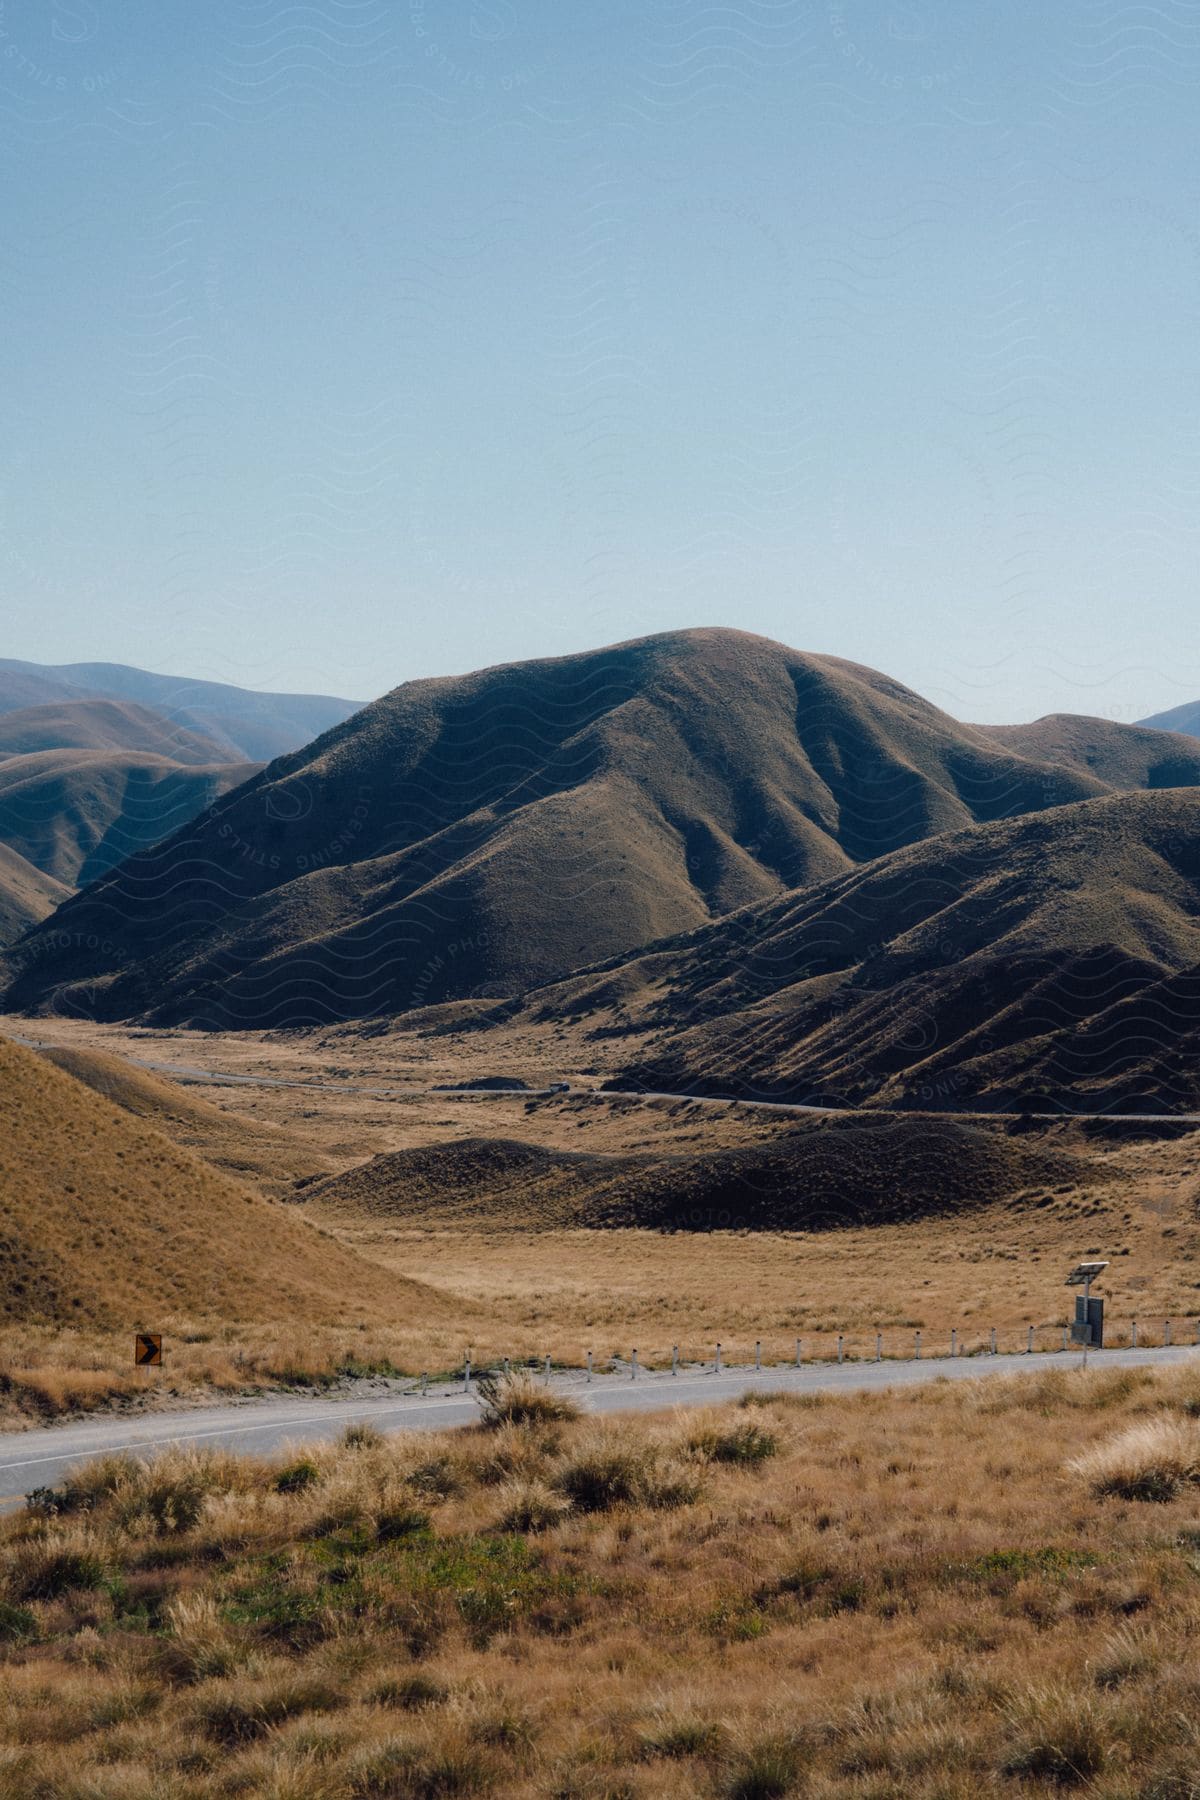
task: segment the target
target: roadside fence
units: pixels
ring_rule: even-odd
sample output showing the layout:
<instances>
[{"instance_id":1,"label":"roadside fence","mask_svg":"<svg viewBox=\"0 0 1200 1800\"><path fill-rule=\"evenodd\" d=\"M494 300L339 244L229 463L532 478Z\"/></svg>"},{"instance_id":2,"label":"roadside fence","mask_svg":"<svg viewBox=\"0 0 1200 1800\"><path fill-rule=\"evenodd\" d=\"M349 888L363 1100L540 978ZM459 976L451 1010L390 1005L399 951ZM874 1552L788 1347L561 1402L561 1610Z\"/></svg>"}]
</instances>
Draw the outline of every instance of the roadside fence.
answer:
<instances>
[{"instance_id":1,"label":"roadside fence","mask_svg":"<svg viewBox=\"0 0 1200 1800\"><path fill-rule=\"evenodd\" d=\"M897 1329L875 1332L822 1332L791 1338L713 1340L709 1345L690 1342L606 1352L589 1347L576 1362L557 1362L547 1353L477 1360L470 1351L448 1377L468 1387L477 1376L522 1371L549 1380L554 1372L588 1383L599 1377L637 1379L641 1376L719 1373L735 1370L758 1372L817 1364L844 1364L954 1357L987 1358L997 1355L1033 1355L1085 1348L1072 1339L1070 1323L1059 1322L996 1327L965 1325L946 1330ZM1158 1317L1149 1315L1104 1322L1104 1348L1200 1347L1200 1318L1189 1316ZM429 1375L420 1376L421 1392L428 1390Z\"/></svg>"}]
</instances>

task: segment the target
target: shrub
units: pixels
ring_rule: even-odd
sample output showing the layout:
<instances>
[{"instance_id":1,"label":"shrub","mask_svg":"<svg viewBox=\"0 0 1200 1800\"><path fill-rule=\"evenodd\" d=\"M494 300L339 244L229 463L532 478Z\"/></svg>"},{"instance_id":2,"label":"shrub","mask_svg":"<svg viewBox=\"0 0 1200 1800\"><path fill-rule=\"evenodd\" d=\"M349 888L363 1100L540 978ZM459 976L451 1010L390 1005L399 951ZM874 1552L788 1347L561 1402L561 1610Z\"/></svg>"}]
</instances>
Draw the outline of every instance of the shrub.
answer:
<instances>
[{"instance_id":1,"label":"shrub","mask_svg":"<svg viewBox=\"0 0 1200 1800\"><path fill-rule=\"evenodd\" d=\"M775 1456L780 1448L779 1436L750 1417L730 1425L719 1422L706 1422L692 1432L686 1441L688 1451L711 1462L745 1466L757 1465Z\"/></svg>"},{"instance_id":2,"label":"shrub","mask_svg":"<svg viewBox=\"0 0 1200 1800\"><path fill-rule=\"evenodd\" d=\"M554 1485L583 1513L603 1512L624 1505L666 1510L692 1502L701 1489L697 1471L674 1462L663 1462L655 1445L609 1430L590 1439L554 1472Z\"/></svg>"},{"instance_id":3,"label":"shrub","mask_svg":"<svg viewBox=\"0 0 1200 1800\"><path fill-rule=\"evenodd\" d=\"M10 1566L8 1584L11 1593L17 1602L54 1599L73 1590L92 1590L101 1586L106 1574L105 1564L93 1545L84 1541L33 1539L21 1545Z\"/></svg>"},{"instance_id":4,"label":"shrub","mask_svg":"<svg viewBox=\"0 0 1200 1800\"><path fill-rule=\"evenodd\" d=\"M527 1372L518 1371L505 1376L492 1372L480 1376L475 1386L481 1409L481 1423L491 1429L506 1425L519 1426L569 1421L580 1417L579 1407L567 1396L553 1392Z\"/></svg>"},{"instance_id":5,"label":"shrub","mask_svg":"<svg viewBox=\"0 0 1200 1800\"><path fill-rule=\"evenodd\" d=\"M498 1528L506 1532L533 1533L549 1529L559 1523L570 1508L570 1501L540 1481L518 1481L509 1482L499 1493L502 1509L497 1521Z\"/></svg>"},{"instance_id":6,"label":"shrub","mask_svg":"<svg viewBox=\"0 0 1200 1800\"><path fill-rule=\"evenodd\" d=\"M1068 1465L1070 1472L1085 1479L1097 1495L1135 1500L1165 1502L1175 1498L1187 1483L1200 1482L1200 1430L1193 1424L1165 1417L1140 1423L1077 1458Z\"/></svg>"},{"instance_id":7,"label":"shrub","mask_svg":"<svg viewBox=\"0 0 1200 1800\"><path fill-rule=\"evenodd\" d=\"M316 1463L309 1457L299 1459L278 1472L273 1483L276 1492L287 1494L303 1492L318 1481L320 1472Z\"/></svg>"}]
</instances>

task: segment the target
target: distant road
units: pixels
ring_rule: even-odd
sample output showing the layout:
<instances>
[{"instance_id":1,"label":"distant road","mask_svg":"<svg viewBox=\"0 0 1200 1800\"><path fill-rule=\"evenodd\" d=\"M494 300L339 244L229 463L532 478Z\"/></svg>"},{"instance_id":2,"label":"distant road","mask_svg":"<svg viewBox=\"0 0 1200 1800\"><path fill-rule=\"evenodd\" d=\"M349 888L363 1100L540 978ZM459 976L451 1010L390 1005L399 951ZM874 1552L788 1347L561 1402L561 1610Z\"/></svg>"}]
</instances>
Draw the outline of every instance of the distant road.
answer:
<instances>
[{"instance_id":1,"label":"distant road","mask_svg":"<svg viewBox=\"0 0 1200 1800\"><path fill-rule=\"evenodd\" d=\"M0 1511L13 1511L32 1488L57 1485L71 1466L120 1450L147 1455L169 1446L211 1447L264 1456L280 1453L287 1445L336 1438L350 1423L370 1423L383 1432L447 1429L470 1424L480 1416L475 1397L443 1386L423 1399L410 1390L338 1400L278 1396L172 1412L144 1413L135 1417L107 1415L32 1430L0 1433ZM574 1397L589 1414L646 1412L736 1399L747 1392L838 1393L909 1386L939 1379L988 1379L1002 1375L1031 1376L1053 1368L1079 1369L1082 1353L1075 1351L880 1362L726 1369L720 1373L685 1370L676 1377L656 1371L619 1379L606 1374L589 1385L581 1373L554 1376L550 1386ZM1200 1356L1195 1347L1172 1347L1089 1352L1088 1370L1186 1363Z\"/></svg>"},{"instance_id":2,"label":"distant road","mask_svg":"<svg viewBox=\"0 0 1200 1800\"><path fill-rule=\"evenodd\" d=\"M730 1106L783 1113L847 1117L863 1113L883 1113L902 1117L915 1113L959 1119L977 1117L987 1120L1027 1117L1054 1123L1071 1120L1200 1125L1200 1113L1012 1112L959 1109L943 1112L933 1108L843 1107L749 1099L731 1095L702 1095L638 1089L625 1090L572 1085L565 1091L573 1098L675 1101L706 1106ZM524 1100L557 1096L562 1090L555 1087L536 1088L378 1087L351 1082L294 1079L256 1074L224 1072L121 1053L127 1062L173 1077L178 1082L211 1085L257 1086L362 1095L383 1100L402 1100L415 1094L449 1100L500 1099ZM9 1032L15 1042L37 1049L64 1048L60 1043Z\"/></svg>"}]
</instances>

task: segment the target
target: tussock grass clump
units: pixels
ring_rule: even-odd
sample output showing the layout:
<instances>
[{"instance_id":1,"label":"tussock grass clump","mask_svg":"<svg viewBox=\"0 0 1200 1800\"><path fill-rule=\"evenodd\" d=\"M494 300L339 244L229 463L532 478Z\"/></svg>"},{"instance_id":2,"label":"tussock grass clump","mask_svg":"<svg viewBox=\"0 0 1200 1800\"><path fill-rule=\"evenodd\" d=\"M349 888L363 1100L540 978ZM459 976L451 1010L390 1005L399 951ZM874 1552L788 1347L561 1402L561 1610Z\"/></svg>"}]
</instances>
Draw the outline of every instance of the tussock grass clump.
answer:
<instances>
[{"instance_id":1,"label":"tussock grass clump","mask_svg":"<svg viewBox=\"0 0 1200 1800\"><path fill-rule=\"evenodd\" d=\"M624 1506L661 1510L684 1506L696 1499L702 1486L698 1472L682 1463L664 1458L654 1441L636 1442L629 1433L609 1428L589 1438L557 1468L554 1479L559 1490L580 1513L598 1513Z\"/></svg>"},{"instance_id":2,"label":"tussock grass clump","mask_svg":"<svg viewBox=\"0 0 1200 1800\"><path fill-rule=\"evenodd\" d=\"M450 1687L431 1675L418 1672L413 1674L389 1679L379 1683L369 1692L368 1699L375 1704L407 1711L420 1711L430 1707L444 1704L450 1697Z\"/></svg>"},{"instance_id":3,"label":"tussock grass clump","mask_svg":"<svg viewBox=\"0 0 1200 1800\"><path fill-rule=\"evenodd\" d=\"M678 1711L665 1706L657 1709L653 1722L639 1737L639 1753L647 1760L662 1758L676 1760L687 1758L716 1758L726 1746L727 1733L720 1721L692 1711Z\"/></svg>"},{"instance_id":4,"label":"tussock grass clump","mask_svg":"<svg viewBox=\"0 0 1200 1800\"><path fill-rule=\"evenodd\" d=\"M1135 1424L1112 1439L1093 1448L1069 1463L1070 1472L1085 1479L1098 1495L1164 1503L1177 1497L1187 1484L1200 1483L1200 1426L1169 1418L1156 1418Z\"/></svg>"},{"instance_id":5,"label":"tussock grass clump","mask_svg":"<svg viewBox=\"0 0 1200 1800\"><path fill-rule=\"evenodd\" d=\"M784 1800L797 1791L802 1771L801 1759L795 1746L786 1739L768 1739L745 1750L726 1773L720 1789L722 1800Z\"/></svg>"},{"instance_id":6,"label":"tussock grass clump","mask_svg":"<svg viewBox=\"0 0 1200 1800\"><path fill-rule=\"evenodd\" d=\"M543 1481L517 1479L499 1489L498 1497L501 1507L497 1520L498 1528L506 1532L529 1533L544 1532L561 1523L570 1506L570 1501L565 1495L556 1492Z\"/></svg>"},{"instance_id":7,"label":"tussock grass clump","mask_svg":"<svg viewBox=\"0 0 1200 1800\"><path fill-rule=\"evenodd\" d=\"M1000 1772L1006 1776L1025 1778L1063 1788L1086 1786L1105 1771L1110 1759L1111 1723L1087 1697L1059 1688L1031 1691L1010 1714L1011 1741L1000 1762Z\"/></svg>"},{"instance_id":8,"label":"tussock grass clump","mask_svg":"<svg viewBox=\"0 0 1200 1800\"><path fill-rule=\"evenodd\" d=\"M751 1416L731 1421L717 1412L703 1418L688 1430L685 1440L687 1453L709 1462L743 1466L756 1466L778 1455L781 1445L780 1434Z\"/></svg>"},{"instance_id":9,"label":"tussock grass clump","mask_svg":"<svg viewBox=\"0 0 1200 1800\"><path fill-rule=\"evenodd\" d=\"M488 1427L541 1425L573 1420L579 1418L579 1408L569 1396L553 1391L525 1371L514 1371L507 1375L490 1372L477 1377L476 1390L481 1408L481 1422Z\"/></svg>"},{"instance_id":10,"label":"tussock grass clump","mask_svg":"<svg viewBox=\"0 0 1200 1800\"><path fill-rule=\"evenodd\" d=\"M195 1707L195 1721L202 1732L226 1748L240 1745L261 1737L284 1722L308 1713L332 1712L345 1704L345 1694L321 1679L300 1679L256 1692L245 1683L221 1685L208 1693Z\"/></svg>"}]
</instances>

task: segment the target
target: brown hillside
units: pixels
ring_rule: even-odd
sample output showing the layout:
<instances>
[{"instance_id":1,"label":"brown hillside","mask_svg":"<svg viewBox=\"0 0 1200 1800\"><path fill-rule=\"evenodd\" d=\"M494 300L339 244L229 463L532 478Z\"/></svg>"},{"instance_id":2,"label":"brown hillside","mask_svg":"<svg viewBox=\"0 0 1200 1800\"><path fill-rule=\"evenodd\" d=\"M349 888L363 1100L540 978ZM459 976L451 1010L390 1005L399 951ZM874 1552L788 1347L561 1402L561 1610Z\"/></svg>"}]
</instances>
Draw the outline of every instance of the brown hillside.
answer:
<instances>
[{"instance_id":1,"label":"brown hillside","mask_svg":"<svg viewBox=\"0 0 1200 1800\"><path fill-rule=\"evenodd\" d=\"M1089 774L1115 790L1158 789L1200 785L1200 743L1182 732L1123 725L1093 717L1057 714L1023 725L980 728L1000 745L1019 755Z\"/></svg>"},{"instance_id":2,"label":"brown hillside","mask_svg":"<svg viewBox=\"0 0 1200 1800\"><path fill-rule=\"evenodd\" d=\"M1192 701L1152 716L1140 722L1144 726L1200 738L1200 701Z\"/></svg>"},{"instance_id":3,"label":"brown hillside","mask_svg":"<svg viewBox=\"0 0 1200 1800\"><path fill-rule=\"evenodd\" d=\"M147 671L126 665L103 663L45 665L0 658L0 715L27 707L85 700L134 702L218 747L204 761L262 762L300 748L350 714L362 703L321 695L260 692L221 683Z\"/></svg>"},{"instance_id":4,"label":"brown hillside","mask_svg":"<svg viewBox=\"0 0 1200 1800\"><path fill-rule=\"evenodd\" d=\"M137 857L64 909L55 942L32 940L27 972L8 1003L204 1025L261 1026L400 1012L473 995L506 995L798 886L821 881L936 834L1106 793L1110 784L1084 769L1011 751L983 729L959 724L898 683L847 661L807 655L741 632L700 629L647 638L582 655L504 666L464 678L410 682L266 771L155 849Z\"/></svg>"},{"instance_id":5,"label":"brown hillside","mask_svg":"<svg viewBox=\"0 0 1200 1800\"><path fill-rule=\"evenodd\" d=\"M811 1119L767 1143L703 1154L611 1156L556 1150L516 1140L474 1138L383 1155L307 1189L305 1198L317 1217L340 1226L369 1222L444 1227L468 1225L519 1231L573 1227L636 1227L673 1230L812 1230L896 1222L981 1207L1042 1186L1077 1182L1085 1159L965 1121L878 1114ZM1090 1179L1103 1179L1088 1162Z\"/></svg>"},{"instance_id":6,"label":"brown hillside","mask_svg":"<svg viewBox=\"0 0 1200 1800\"><path fill-rule=\"evenodd\" d=\"M931 1107L1034 1105L1073 1110L1195 1110L1200 1100L1200 793L1115 796L1015 821L972 828L897 853L852 874L730 917L680 940L544 989L525 1003L535 1019L590 1016L600 1032L629 1035L626 1085L859 1104L869 1101Z\"/></svg>"},{"instance_id":7,"label":"brown hillside","mask_svg":"<svg viewBox=\"0 0 1200 1800\"><path fill-rule=\"evenodd\" d=\"M67 886L85 885L127 858L178 829L212 801L254 772L252 765L183 766L165 758L134 751L96 751L61 749L10 756L0 761L0 839L38 869Z\"/></svg>"},{"instance_id":8,"label":"brown hillside","mask_svg":"<svg viewBox=\"0 0 1200 1800\"><path fill-rule=\"evenodd\" d=\"M327 1172L331 1166L325 1157L295 1141L293 1133L201 1099L188 1088L110 1053L81 1046L39 1046L39 1054L122 1110L142 1119L209 1163L275 1197L289 1195L297 1182Z\"/></svg>"},{"instance_id":9,"label":"brown hillside","mask_svg":"<svg viewBox=\"0 0 1200 1800\"><path fill-rule=\"evenodd\" d=\"M6 1275L0 1291L0 1320L147 1327L167 1314L261 1321L381 1320L402 1304L436 1316L442 1303L419 1285L383 1276L283 1208L219 1173L26 1049L0 1038L0 1250Z\"/></svg>"},{"instance_id":10,"label":"brown hillside","mask_svg":"<svg viewBox=\"0 0 1200 1800\"><path fill-rule=\"evenodd\" d=\"M67 887L41 871L5 844L0 843L0 949L14 942L31 926L48 916L70 893Z\"/></svg>"},{"instance_id":11,"label":"brown hillside","mask_svg":"<svg viewBox=\"0 0 1200 1800\"><path fill-rule=\"evenodd\" d=\"M215 765L225 760L220 746L211 739L175 724L164 716L135 703L104 700L82 700L43 705L0 714L0 756L26 755L46 750L135 751L158 756L185 765Z\"/></svg>"}]
</instances>

